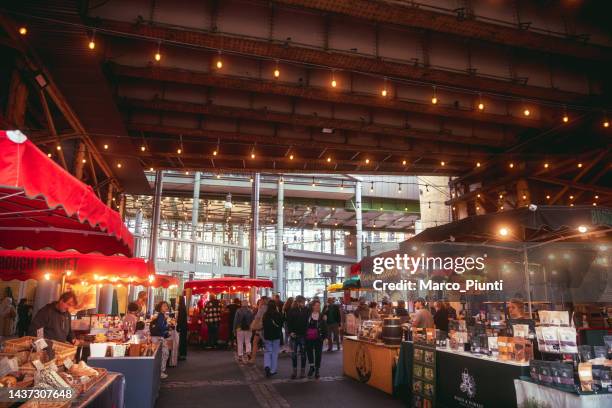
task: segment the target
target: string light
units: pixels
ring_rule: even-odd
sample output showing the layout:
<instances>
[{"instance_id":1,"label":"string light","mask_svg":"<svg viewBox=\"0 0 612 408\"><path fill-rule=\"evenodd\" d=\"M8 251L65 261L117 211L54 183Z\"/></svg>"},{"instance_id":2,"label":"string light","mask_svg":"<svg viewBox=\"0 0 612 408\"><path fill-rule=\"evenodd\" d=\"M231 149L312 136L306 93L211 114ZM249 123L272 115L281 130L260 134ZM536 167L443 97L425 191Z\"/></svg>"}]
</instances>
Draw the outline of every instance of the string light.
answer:
<instances>
[{"instance_id":1,"label":"string light","mask_svg":"<svg viewBox=\"0 0 612 408\"><path fill-rule=\"evenodd\" d=\"M578 168L582 168L583 166L583 164L582 163L578 163L577 166Z\"/></svg>"},{"instance_id":2,"label":"string light","mask_svg":"<svg viewBox=\"0 0 612 408\"><path fill-rule=\"evenodd\" d=\"M149 170L152 172L154 171L154 168L152 167L151 166Z\"/></svg>"},{"instance_id":3,"label":"string light","mask_svg":"<svg viewBox=\"0 0 612 408\"><path fill-rule=\"evenodd\" d=\"M108 150L109 146L108 144L104 144L103 146L104 150Z\"/></svg>"},{"instance_id":4,"label":"string light","mask_svg":"<svg viewBox=\"0 0 612 408\"><path fill-rule=\"evenodd\" d=\"M219 51L218 54L217 59L215 64L217 69L222 69L223 65L223 62L221 58L221 51Z\"/></svg>"},{"instance_id":5,"label":"string light","mask_svg":"<svg viewBox=\"0 0 612 408\"><path fill-rule=\"evenodd\" d=\"M512 163L509 163L509 167L512 168L514 168L514 163L510 162Z\"/></svg>"},{"instance_id":6,"label":"string light","mask_svg":"<svg viewBox=\"0 0 612 408\"><path fill-rule=\"evenodd\" d=\"M402 192L401 184L398 184L398 191L397 189L398 194L401 194Z\"/></svg>"},{"instance_id":7,"label":"string light","mask_svg":"<svg viewBox=\"0 0 612 408\"><path fill-rule=\"evenodd\" d=\"M482 100L482 96L483 95L479 94L479 102L477 106L478 110L483 111L485 107L485 106Z\"/></svg>"},{"instance_id":8,"label":"string light","mask_svg":"<svg viewBox=\"0 0 612 408\"><path fill-rule=\"evenodd\" d=\"M436 88L437 87L433 86L433 94L431 99L431 103L435 105L436 104L438 103L438 100L436 92Z\"/></svg>"},{"instance_id":9,"label":"string light","mask_svg":"<svg viewBox=\"0 0 612 408\"><path fill-rule=\"evenodd\" d=\"M146 151L146 146L144 145L141 146L141 151L144 152Z\"/></svg>"},{"instance_id":10,"label":"string light","mask_svg":"<svg viewBox=\"0 0 612 408\"><path fill-rule=\"evenodd\" d=\"M60 151L62 150L61 145L57 145L56 148L59 152Z\"/></svg>"},{"instance_id":11,"label":"string light","mask_svg":"<svg viewBox=\"0 0 612 408\"><path fill-rule=\"evenodd\" d=\"M403 160L402 163L402 165L406 166L407 165L407 161L405 160Z\"/></svg>"},{"instance_id":12,"label":"string light","mask_svg":"<svg viewBox=\"0 0 612 408\"><path fill-rule=\"evenodd\" d=\"M122 163L117 163L117 168L122 168Z\"/></svg>"},{"instance_id":13,"label":"string light","mask_svg":"<svg viewBox=\"0 0 612 408\"><path fill-rule=\"evenodd\" d=\"M82 163L84 164L88 161L86 159L82 159Z\"/></svg>"},{"instance_id":14,"label":"string light","mask_svg":"<svg viewBox=\"0 0 612 408\"><path fill-rule=\"evenodd\" d=\"M95 29L92 33L92 35L88 44L88 48L91 50L94 50L96 46L95 39Z\"/></svg>"},{"instance_id":15,"label":"string light","mask_svg":"<svg viewBox=\"0 0 612 408\"><path fill-rule=\"evenodd\" d=\"M446 165L445 161L441 161L440 164L441 166L445 166Z\"/></svg>"},{"instance_id":16,"label":"string light","mask_svg":"<svg viewBox=\"0 0 612 408\"><path fill-rule=\"evenodd\" d=\"M570 200L573 200L575 198L573 197L575 196L571 195L569 196Z\"/></svg>"},{"instance_id":17,"label":"string light","mask_svg":"<svg viewBox=\"0 0 612 408\"><path fill-rule=\"evenodd\" d=\"M217 156L218 152L219 151L215 150L213 152L213 156Z\"/></svg>"},{"instance_id":18,"label":"string light","mask_svg":"<svg viewBox=\"0 0 612 408\"><path fill-rule=\"evenodd\" d=\"M332 157L327 157L327 162L330 163L332 159L330 158Z\"/></svg>"},{"instance_id":19,"label":"string light","mask_svg":"<svg viewBox=\"0 0 612 408\"><path fill-rule=\"evenodd\" d=\"M335 78L335 74L333 70L332 71L332 76L331 85L334 89L337 85L337 82Z\"/></svg>"},{"instance_id":20,"label":"string light","mask_svg":"<svg viewBox=\"0 0 612 408\"><path fill-rule=\"evenodd\" d=\"M608 120L609 119L605 119L603 123L603 127L605 128L609 128L610 124Z\"/></svg>"},{"instance_id":21,"label":"string light","mask_svg":"<svg viewBox=\"0 0 612 408\"><path fill-rule=\"evenodd\" d=\"M369 164L370 162L369 158L366 158L365 161L366 164Z\"/></svg>"},{"instance_id":22,"label":"string light","mask_svg":"<svg viewBox=\"0 0 612 408\"><path fill-rule=\"evenodd\" d=\"M315 179L313 176L312 185L311 183L312 187L316 187Z\"/></svg>"},{"instance_id":23,"label":"string light","mask_svg":"<svg viewBox=\"0 0 612 408\"><path fill-rule=\"evenodd\" d=\"M290 154L289 159L292 160L294 159L294 155L292 154Z\"/></svg>"},{"instance_id":24,"label":"string light","mask_svg":"<svg viewBox=\"0 0 612 408\"><path fill-rule=\"evenodd\" d=\"M177 154L180 154L178 155L182 154L182 149L180 148L177 149Z\"/></svg>"},{"instance_id":25,"label":"string light","mask_svg":"<svg viewBox=\"0 0 612 408\"><path fill-rule=\"evenodd\" d=\"M479 162L477 162L476 165L476 167L479 167L477 168L481 167L481 163Z\"/></svg>"},{"instance_id":26,"label":"string light","mask_svg":"<svg viewBox=\"0 0 612 408\"><path fill-rule=\"evenodd\" d=\"M20 35L25 36L27 33L27 28L24 26L23 26L19 28L18 31Z\"/></svg>"},{"instance_id":27,"label":"string light","mask_svg":"<svg viewBox=\"0 0 612 408\"><path fill-rule=\"evenodd\" d=\"M252 158L250 159L255 159L256 156L254 152L252 152L250 156Z\"/></svg>"},{"instance_id":28,"label":"string light","mask_svg":"<svg viewBox=\"0 0 612 408\"><path fill-rule=\"evenodd\" d=\"M549 200L550 199L550 195L546 195L546 199Z\"/></svg>"},{"instance_id":29,"label":"string light","mask_svg":"<svg viewBox=\"0 0 612 408\"><path fill-rule=\"evenodd\" d=\"M530 115L530 113L531 113L529 109L524 109L523 113L526 117Z\"/></svg>"},{"instance_id":30,"label":"string light","mask_svg":"<svg viewBox=\"0 0 612 408\"><path fill-rule=\"evenodd\" d=\"M549 168L549 163L545 162L547 163L544 163L544 168Z\"/></svg>"},{"instance_id":31,"label":"string light","mask_svg":"<svg viewBox=\"0 0 612 408\"><path fill-rule=\"evenodd\" d=\"M374 191L374 183L373 182L371 183L370 192L372 192Z\"/></svg>"},{"instance_id":32,"label":"string light","mask_svg":"<svg viewBox=\"0 0 612 408\"><path fill-rule=\"evenodd\" d=\"M53 156L51 155L53 154L49 153L46 155L50 158Z\"/></svg>"},{"instance_id":33,"label":"string light","mask_svg":"<svg viewBox=\"0 0 612 408\"><path fill-rule=\"evenodd\" d=\"M157 52L155 53L154 58L157 62L161 61L162 56L161 55L160 49L161 45L161 42L158 42Z\"/></svg>"},{"instance_id":34,"label":"string light","mask_svg":"<svg viewBox=\"0 0 612 408\"><path fill-rule=\"evenodd\" d=\"M568 123L569 122L569 118L567 114L565 113L562 118L562 120L564 123Z\"/></svg>"}]
</instances>

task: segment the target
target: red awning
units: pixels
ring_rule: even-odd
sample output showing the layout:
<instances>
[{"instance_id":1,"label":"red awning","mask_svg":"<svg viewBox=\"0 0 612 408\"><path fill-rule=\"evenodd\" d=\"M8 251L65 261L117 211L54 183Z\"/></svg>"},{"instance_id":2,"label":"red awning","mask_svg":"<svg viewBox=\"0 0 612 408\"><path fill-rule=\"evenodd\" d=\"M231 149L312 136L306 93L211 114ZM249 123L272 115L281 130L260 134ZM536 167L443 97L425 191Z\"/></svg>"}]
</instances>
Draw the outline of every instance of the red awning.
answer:
<instances>
[{"instance_id":1,"label":"red awning","mask_svg":"<svg viewBox=\"0 0 612 408\"><path fill-rule=\"evenodd\" d=\"M131 257L133 248L133 237L122 221L120 215L101 202L94 193L91 187L78 180L51 160L19 131L0 131L0 247L7 248L26 247L32 249L51 248L60 251L72 249L82 253L99 252L106 255L121 254Z\"/></svg>"},{"instance_id":2,"label":"red awning","mask_svg":"<svg viewBox=\"0 0 612 408\"><path fill-rule=\"evenodd\" d=\"M69 252L18 250L0 250L0 280L54 279L59 280L65 275L67 282L76 283L101 284L105 283L118 284L128 284L158 287L168 287L179 283L175 277L164 275L156 275L154 266L140 258L127 258L123 256L109 256Z\"/></svg>"},{"instance_id":3,"label":"red awning","mask_svg":"<svg viewBox=\"0 0 612 408\"><path fill-rule=\"evenodd\" d=\"M224 278L218 278L190 281L186 282L184 286L185 289L191 288L194 294L208 293L241 292L248 290L253 287L264 288L273 288L273 281L266 279L234 278L226 277Z\"/></svg>"}]
</instances>

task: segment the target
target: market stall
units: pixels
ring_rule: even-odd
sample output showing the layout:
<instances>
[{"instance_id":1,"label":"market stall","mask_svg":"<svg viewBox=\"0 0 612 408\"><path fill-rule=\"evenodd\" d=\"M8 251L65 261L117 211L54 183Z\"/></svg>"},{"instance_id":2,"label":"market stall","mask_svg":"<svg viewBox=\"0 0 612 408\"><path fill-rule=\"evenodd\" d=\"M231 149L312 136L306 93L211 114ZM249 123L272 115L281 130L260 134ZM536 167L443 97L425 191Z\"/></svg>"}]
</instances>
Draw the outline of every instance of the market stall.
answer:
<instances>
[{"instance_id":1,"label":"market stall","mask_svg":"<svg viewBox=\"0 0 612 408\"><path fill-rule=\"evenodd\" d=\"M131 257L133 249L133 237L124 224L119 214L100 201L91 187L78 180L51 160L19 131L0 131L0 213L0 247L10 249L22 247L32 249L51 248L58 251L73 250L83 253L99 252L106 255L121 254Z\"/></svg>"},{"instance_id":2,"label":"market stall","mask_svg":"<svg viewBox=\"0 0 612 408\"><path fill-rule=\"evenodd\" d=\"M193 309L193 313L190 318L189 329L190 333L197 333L200 342L206 342L208 338L208 332L206 324L204 324L201 314L205 304L210 294L225 296L229 298L238 296L250 299L252 289L269 288L273 288L273 282L268 279L257 279L234 277L222 277L209 279L188 281L184 283L184 287L187 298L188 305L190 305L192 296L200 296L200 300L197 303L198 307ZM228 340L230 330L229 313L226 309L222 315L218 335L219 340L224 342Z\"/></svg>"},{"instance_id":3,"label":"market stall","mask_svg":"<svg viewBox=\"0 0 612 408\"><path fill-rule=\"evenodd\" d=\"M399 347L394 345L387 345L381 342L373 342L359 339L357 336L343 336L343 373L348 376L375 388L379 389L389 394L393 394L393 375L397 358L399 353Z\"/></svg>"}]
</instances>

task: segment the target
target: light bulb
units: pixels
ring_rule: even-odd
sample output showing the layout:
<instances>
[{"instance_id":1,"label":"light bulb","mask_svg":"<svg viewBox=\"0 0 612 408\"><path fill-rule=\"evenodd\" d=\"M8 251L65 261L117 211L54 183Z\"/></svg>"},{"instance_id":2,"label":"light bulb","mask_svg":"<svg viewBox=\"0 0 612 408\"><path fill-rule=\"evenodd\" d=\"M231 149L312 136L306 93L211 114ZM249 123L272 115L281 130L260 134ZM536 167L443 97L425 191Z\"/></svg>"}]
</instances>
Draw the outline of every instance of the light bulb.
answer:
<instances>
[{"instance_id":1,"label":"light bulb","mask_svg":"<svg viewBox=\"0 0 612 408\"><path fill-rule=\"evenodd\" d=\"M182 149L180 148L177 149L177 154L180 154L178 155L182 154Z\"/></svg>"},{"instance_id":2,"label":"light bulb","mask_svg":"<svg viewBox=\"0 0 612 408\"><path fill-rule=\"evenodd\" d=\"M86 163L86 159L82 159L82 163L85 164Z\"/></svg>"},{"instance_id":3,"label":"light bulb","mask_svg":"<svg viewBox=\"0 0 612 408\"><path fill-rule=\"evenodd\" d=\"M157 62L159 62L161 60L161 56L160 52L156 52L154 57Z\"/></svg>"},{"instance_id":4,"label":"light bulb","mask_svg":"<svg viewBox=\"0 0 612 408\"><path fill-rule=\"evenodd\" d=\"M384 97L388 96L387 95L387 89L383 89L381 92L381 95Z\"/></svg>"},{"instance_id":5,"label":"light bulb","mask_svg":"<svg viewBox=\"0 0 612 408\"><path fill-rule=\"evenodd\" d=\"M149 171L153 172L154 170L154 168L152 167L150 167Z\"/></svg>"},{"instance_id":6,"label":"light bulb","mask_svg":"<svg viewBox=\"0 0 612 408\"><path fill-rule=\"evenodd\" d=\"M509 163L509 167L512 168L514 168L514 163Z\"/></svg>"},{"instance_id":7,"label":"light bulb","mask_svg":"<svg viewBox=\"0 0 612 408\"><path fill-rule=\"evenodd\" d=\"M51 155L53 154L49 153L46 155L50 158L53 156Z\"/></svg>"},{"instance_id":8,"label":"light bulb","mask_svg":"<svg viewBox=\"0 0 612 408\"><path fill-rule=\"evenodd\" d=\"M481 163L479 162L477 162L476 165L476 167L481 167Z\"/></svg>"},{"instance_id":9,"label":"light bulb","mask_svg":"<svg viewBox=\"0 0 612 408\"><path fill-rule=\"evenodd\" d=\"M255 157L255 153L251 153L250 157L252 158L250 159L254 159Z\"/></svg>"},{"instance_id":10,"label":"light bulb","mask_svg":"<svg viewBox=\"0 0 612 408\"><path fill-rule=\"evenodd\" d=\"M445 161L441 161L440 164L441 166L445 166L446 162L445 164Z\"/></svg>"},{"instance_id":11,"label":"light bulb","mask_svg":"<svg viewBox=\"0 0 612 408\"><path fill-rule=\"evenodd\" d=\"M608 120L605 120L603 123L603 127L606 128L608 128L610 125Z\"/></svg>"},{"instance_id":12,"label":"light bulb","mask_svg":"<svg viewBox=\"0 0 612 408\"><path fill-rule=\"evenodd\" d=\"M122 168L122 164L121 163L117 163L117 168Z\"/></svg>"},{"instance_id":13,"label":"light bulb","mask_svg":"<svg viewBox=\"0 0 612 408\"><path fill-rule=\"evenodd\" d=\"M337 85L337 83L335 79L334 78L331 82L331 86L335 88Z\"/></svg>"},{"instance_id":14,"label":"light bulb","mask_svg":"<svg viewBox=\"0 0 612 408\"><path fill-rule=\"evenodd\" d=\"M528 116L530 115L530 111L529 109L525 109L523 113L524 113L524 116Z\"/></svg>"},{"instance_id":15,"label":"light bulb","mask_svg":"<svg viewBox=\"0 0 612 408\"><path fill-rule=\"evenodd\" d=\"M481 101L478 105L478 109L482 111L483 109L484 111L484 105Z\"/></svg>"},{"instance_id":16,"label":"light bulb","mask_svg":"<svg viewBox=\"0 0 612 408\"><path fill-rule=\"evenodd\" d=\"M280 76L280 71L277 67L274 71L274 76L275 78L279 78Z\"/></svg>"},{"instance_id":17,"label":"light bulb","mask_svg":"<svg viewBox=\"0 0 612 408\"><path fill-rule=\"evenodd\" d=\"M433 104L437 104L438 102L438 98L435 96L433 96L431 100L432 105Z\"/></svg>"},{"instance_id":18,"label":"light bulb","mask_svg":"<svg viewBox=\"0 0 612 408\"><path fill-rule=\"evenodd\" d=\"M503 237L508 236L509 232L508 228L504 227L503 227L499 229L499 235L503 236L505 236Z\"/></svg>"},{"instance_id":19,"label":"light bulb","mask_svg":"<svg viewBox=\"0 0 612 408\"><path fill-rule=\"evenodd\" d=\"M25 26L21 26L23 27L20 27L18 31L20 35L24 36L25 35L27 34L27 28Z\"/></svg>"},{"instance_id":20,"label":"light bulb","mask_svg":"<svg viewBox=\"0 0 612 408\"><path fill-rule=\"evenodd\" d=\"M216 63L216 65L217 69L221 69L223 67L223 63L221 59L218 59Z\"/></svg>"},{"instance_id":21,"label":"light bulb","mask_svg":"<svg viewBox=\"0 0 612 408\"><path fill-rule=\"evenodd\" d=\"M146 146L142 145L141 147L141 151L143 152L146 151Z\"/></svg>"},{"instance_id":22,"label":"light bulb","mask_svg":"<svg viewBox=\"0 0 612 408\"><path fill-rule=\"evenodd\" d=\"M61 147L61 146L62 145L57 145L56 148L59 152L62 148Z\"/></svg>"},{"instance_id":23,"label":"light bulb","mask_svg":"<svg viewBox=\"0 0 612 408\"><path fill-rule=\"evenodd\" d=\"M544 168L549 168L549 163L544 163Z\"/></svg>"},{"instance_id":24,"label":"light bulb","mask_svg":"<svg viewBox=\"0 0 612 408\"><path fill-rule=\"evenodd\" d=\"M546 199L549 200L550 199L550 195L546 195Z\"/></svg>"},{"instance_id":25,"label":"light bulb","mask_svg":"<svg viewBox=\"0 0 612 408\"><path fill-rule=\"evenodd\" d=\"M289 157L290 160L293 160L294 159L294 155L292 153Z\"/></svg>"},{"instance_id":26,"label":"light bulb","mask_svg":"<svg viewBox=\"0 0 612 408\"><path fill-rule=\"evenodd\" d=\"M108 150L109 147L108 144L104 144L103 147L105 150Z\"/></svg>"},{"instance_id":27,"label":"light bulb","mask_svg":"<svg viewBox=\"0 0 612 408\"><path fill-rule=\"evenodd\" d=\"M370 162L369 158L368 157L365 161L366 164L369 164Z\"/></svg>"},{"instance_id":28,"label":"light bulb","mask_svg":"<svg viewBox=\"0 0 612 408\"><path fill-rule=\"evenodd\" d=\"M219 151L215 150L213 152L213 156L217 156L218 152Z\"/></svg>"},{"instance_id":29,"label":"light bulb","mask_svg":"<svg viewBox=\"0 0 612 408\"><path fill-rule=\"evenodd\" d=\"M328 163L331 162L331 157L328 157L327 160Z\"/></svg>"},{"instance_id":30,"label":"light bulb","mask_svg":"<svg viewBox=\"0 0 612 408\"><path fill-rule=\"evenodd\" d=\"M402 162L402 166L403 164L405 166L407 163L406 159L405 161L404 159Z\"/></svg>"},{"instance_id":31,"label":"light bulb","mask_svg":"<svg viewBox=\"0 0 612 408\"><path fill-rule=\"evenodd\" d=\"M93 39L91 40L90 40L88 44L88 48L91 50L94 50L96 45Z\"/></svg>"},{"instance_id":32,"label":"light bulb","mask_svg":"<svg viewBox=\"0 0 612 408\"><path fill-rule=\"evenodd\" d=\"M564 123L567 123L569 121L569 117L566 115L564 115L562 119Z\"/></svg>"},{"instance_id":33,"label":"light bulb","mask_svg":"<svg viewBox=\"0 0 612 408\"><path fill-rule=\"evenodd\" d=\"M582 168L583 166L583 164L582 163L578 163L577 166L578 168Z\"/></svg>"}]
</instances>

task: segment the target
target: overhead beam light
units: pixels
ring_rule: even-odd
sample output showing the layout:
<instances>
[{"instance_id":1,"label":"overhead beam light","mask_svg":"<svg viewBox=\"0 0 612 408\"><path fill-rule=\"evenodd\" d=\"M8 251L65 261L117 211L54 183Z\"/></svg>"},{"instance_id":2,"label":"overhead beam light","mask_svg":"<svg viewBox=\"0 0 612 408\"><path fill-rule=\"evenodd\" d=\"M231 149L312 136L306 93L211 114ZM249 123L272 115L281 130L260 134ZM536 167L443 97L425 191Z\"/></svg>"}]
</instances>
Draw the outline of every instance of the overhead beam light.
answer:
<instances>
[{"instance_id":1,"label":"overhead beam light","mask_svg":"<svg viewBox=\"0 0 612 408\"><path fill-rule=\"evenodd\" d=\"M161 46L161 42L158 42L158 45L157 50L154 56L155 61L160 62L162 57L160 50Z\"/></svg>"},{"instance_id":2,"label":"overhead beam light","mask_svg":"<svg viewBox=\"0 0 612 408\"><path fill-rule=\"evenodd\" d=\"M508 236L510 232L508 228L506 227L501 227L498 232L499 235L503 237L507 237Z\"/></svg>"},{"instance_id":3,"label":"overhead beam light","mask_svg":"<svg viewBox=\"0 0 612 408\"><path fill-rule=\"evenodd\" d=\"M27 35L28 30L27 29L25 26L21 26L18 30L19 34L23 36Z\"/></svg>"},{"instance_id":4,"label":"overhead beam light","mask_svg":"<svg viewBox=\"0 0 612 408\"><path fill-rule=\"evenodd\" d=\"M438 100L436 92L436 88L437 87L433 86L433 94L431 99L431 103L435 105L436 104L438 103Z\"/></svg>"},{"instance_id":5,"label":"overhead beam light","mask_svg":"<svg viewBox=\"0 0 612 408\"><path fill-rule=\"evenodd\" d=\"M579 226L578 226L577 230L581 233L583 234L587 232L588 230L588 229L585 225L581 225Z\"/></svg>"},{"instance_id":6,"label":"overhead beam light","mask_svg":"<svg viewBox=\"0 0 612 408\"><path fill-rule=\"evenodd\" d=\"M88 48L91 50L94 50L96 46L95 39L95 29L92 33L92 35L88 44Z\"/></svg>"}]
</instances>

